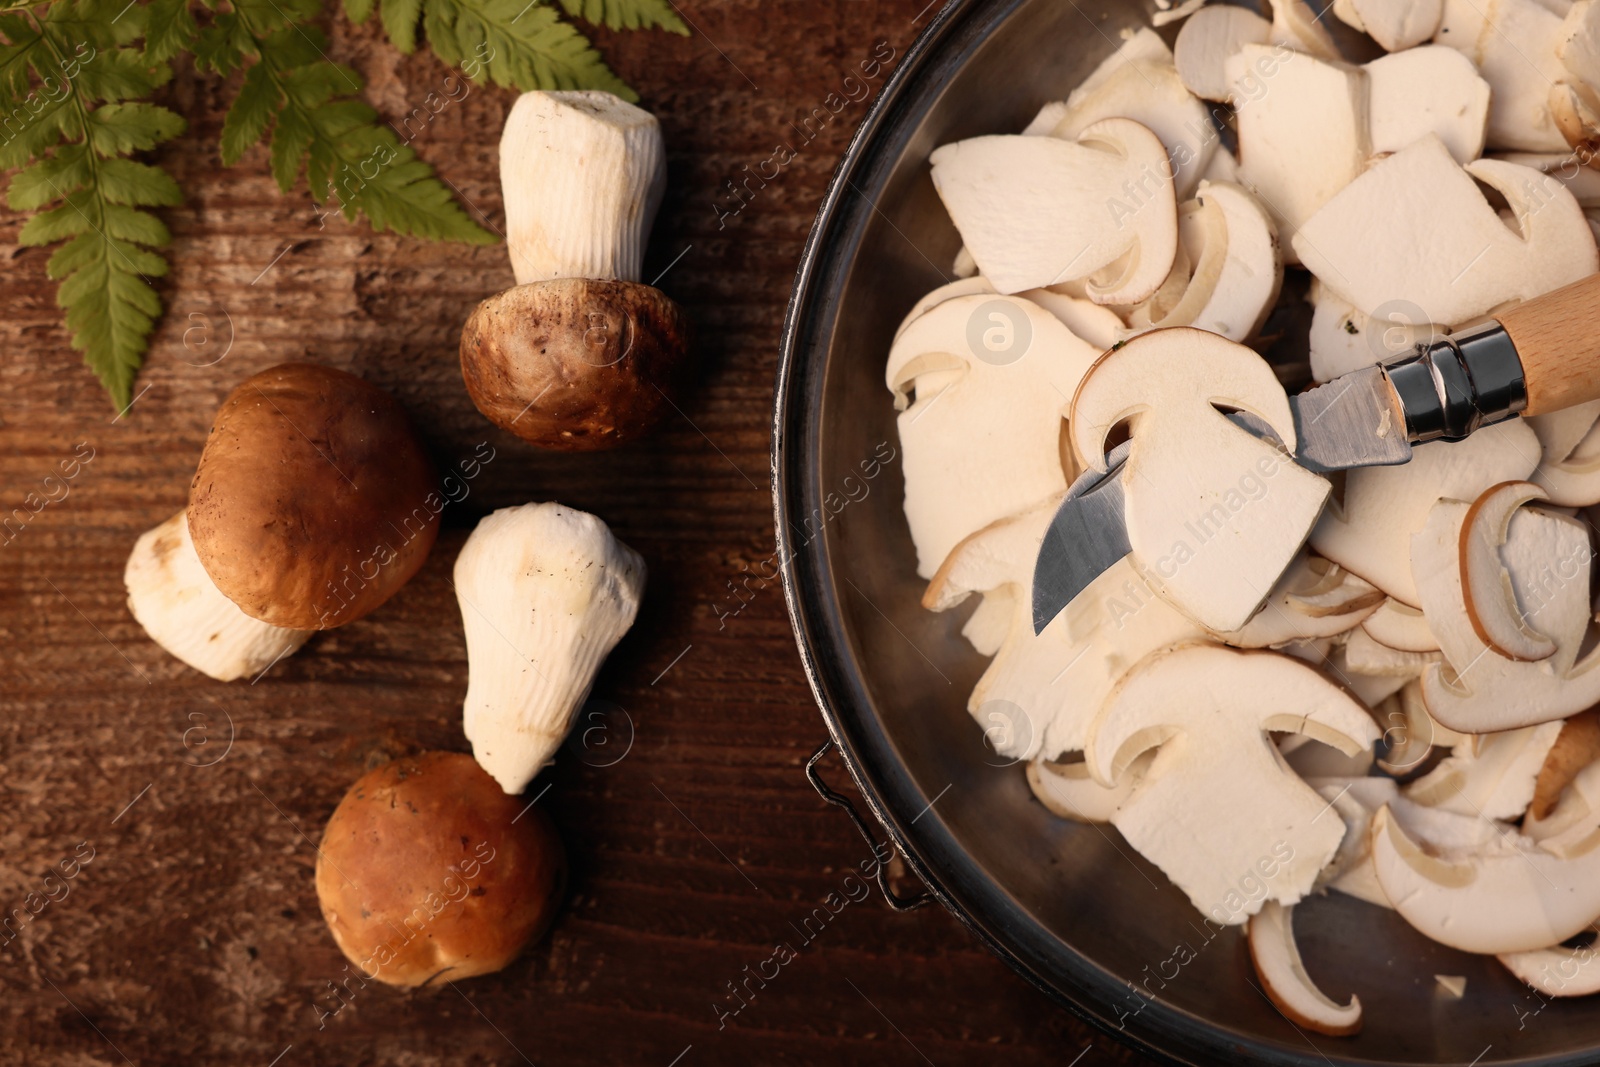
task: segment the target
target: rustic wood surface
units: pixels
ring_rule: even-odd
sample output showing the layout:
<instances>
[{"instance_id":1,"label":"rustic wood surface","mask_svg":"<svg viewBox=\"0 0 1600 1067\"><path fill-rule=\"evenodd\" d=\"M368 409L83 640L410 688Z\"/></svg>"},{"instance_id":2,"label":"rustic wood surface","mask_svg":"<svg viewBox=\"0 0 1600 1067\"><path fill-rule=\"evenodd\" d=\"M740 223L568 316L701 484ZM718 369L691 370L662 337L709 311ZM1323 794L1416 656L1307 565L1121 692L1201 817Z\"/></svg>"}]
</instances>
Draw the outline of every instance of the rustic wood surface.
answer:
<instances>
[{"instance_id":1,"label":"rustic wood surface","mask_svg":"<svg viewBox=\"0 0 1600 1067\"><path fill-rule=\"evenodd\" d=\"M849 905L737 1015L717 1025L728 982L739 981L867 855L856 833L804 783L802 761L825 734L799 665L780 590L766 586L727 624L728 582L774 552L767 467L769 409L782 313L799 253L832 167L867 105L854 102L735 217L718 220L719 186L760 162L884 40L901 55L927 17L922 0L692 0L683 7L697 34L597 35L613 65L661 118L670 154L670 185L645 270L697 320L705 368L688 404L647 447L599 457L540 454L488 426L467 400L455 360L458 329L475 302L513 282L504 251L401 239L319 214L304 190L278 195L262 148L224 169L214 147L232 87L183 67L165 94L191 128L159 154L189 197L165 216L175 234L165 316L131 410L119 418L67 345L41 251L15 245L20 219L0 213L4 314L0 318L0 503L9 514L68 458L93 450L62 497L0 543L0 908L9 912L57 887L13 940L0 933L0 1062L11 1064L353 1065L823 1063L1138 1063L1013 975L939 907L896 916L875 899ZM319 917L311 876L320 829L348 785L366 769L408 749L466 747L458 724L467 666L448 569L470 525L492 508L551 497L600 514L649 561L648 603L595 689L605 711L538 782L573 857L573 893L552 934L504 973L414 993L350 982L337 1000L330 984L350 975ZM397 394L417 416L441 465L495 448L417 579L370 618L321 636L253 684L210 682L147 640L124 606L122 566L135 536L180 509L213 412L234 383L291 358L351 368ZM511 93L477 88L426 123L412 143L492 226L503 225L495 146ZM365 74L374 106L398 123L451 73L425 52L409 57L331 17L332 55ZM48 873L87 855L64 897Z\"/></svg>"}]
</instances>

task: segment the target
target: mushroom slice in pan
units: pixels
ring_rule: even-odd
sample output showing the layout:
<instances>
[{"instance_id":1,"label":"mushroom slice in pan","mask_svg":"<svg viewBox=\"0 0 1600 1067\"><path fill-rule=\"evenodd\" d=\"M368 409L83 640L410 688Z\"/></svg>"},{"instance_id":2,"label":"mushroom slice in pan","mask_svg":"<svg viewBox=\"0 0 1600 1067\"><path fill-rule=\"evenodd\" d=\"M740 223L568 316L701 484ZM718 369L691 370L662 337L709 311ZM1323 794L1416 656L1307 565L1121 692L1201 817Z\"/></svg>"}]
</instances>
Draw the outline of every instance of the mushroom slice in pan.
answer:
<instances>
[{"instance_id":1,"label":"mushroom slice in pan","mask_svg":"<svg viewBox=\"0 0 1600 1067\"><path fill-rule=\"evenodd\" d=\"M1289 262L1298 262L1294 235L1318 210L1361 173L1370 152L1367 134L1367 102L1365 80L1358 69L1298 52L1285 53L1281 46L1250 44L1228 59L1225 67L1232 87L1231 98L1237 110L1240 181L1256 193L1273 215Z\"/></svg>"},{"instance_id":2,"label":"mushroom slice in pan","mask_svg":"<svg viewBox=\"0 0 1600 1067\"><path fill-rule=\"evenodd\" d=\"M1227 60L1248 44L1266 44L1272 35L1271 24L1251 10L1233 5L1218 5L1204 8L1190 17L1178 34L1173 50L1173 63L1185 87L1196 96L1205 100L1224 102L1231 98L1232 88L1226 70Z\"/></svg>"},{"instance_id":3,"label":"mushroom slice in pan","mask_svg":"<svg viewBox=\"0 0 1600 1067\"><path fill-rule=\"evenodd\" d=\"M1506 303L1540 295L1594 273L1599 265L1593 236L1573 195L1557 180L1532 169L1492 159L1479 159L1461 168L1437 136L1430 134L1373 166L1327 201L1292 239L1301 260L1323 284L1369 315L1388 303L1403 302L1412 305L1424 319L1451 324L1467 322ZM1498 190L1512 207L1514 227L1502 220L1478 188L1478 180Z\"/></svg>"},{"instance_id":4,"label":"mushroom slice in pan","mask_svg":"<svg viewBox=\"0 0 1600 1067\"><path fill-rule=\"evenodd\" d=\"M1423 608L1446 660L1423 673L1423 695L1433 719L1465 733L1491 733L1562 719L1600 702L1600 651L1590 651L1579 660L1590 628L1590 571L1593 552L1587 527L1577 518L1521 507L1511 519L1501 557L1513 588L1509 598L1483 597L1500 612L1518 614L1557 644L1553 655L1535 662L1519 661L1494 652L1474 624L1462 577L1461 548L1470 505L1459 501L1443 501L1435 506L1423 530L1413 538L1413 563Z\"/></svg>"},{"instance_id":5,"label":"mushroom slice in pan","mask_svg":"<svg viewBox=\"0 0 1600 1067\"><path fill-rule=\"evenodd\" d=\"M1318 20L1318 12L1303 0L1269 0L1272 13L1270 44L1280 47L1284 46L1322 60L1335 61L1340 60L1340 53L1332 38Z\"/></svg>"},{"instance_id":6,"label":"mushroom slice in pan","mask_svg":"<svg viewBox=\"0 0 1600 1067\"><path fill-rule=\"evenodd\" d=\"M1161 38L1150 29L1141 29L1067 98L1048 134L1073 141L1092 125L1106 118L1130 119L1147 127L1166 146L1177 199L1191 197L1219 139L1206 106L1189 93L1175 68L1173 55Z\"/></svg>"},{"instance_id":7,"label":"mushroom slice in pan","mask_svg":"<svg viewBox=\"0 0 1600 1067\"><path fill-rule=\"evenodd\" d=\"M1276 230L1270 216L1253 195L1241 186L1227 183L1203 183L1195 199L1179 208L1180 251L1192 266L1179 297L1161 310L1159 320L1151 321L1143 307L1134 309L1131 321L1136 329L1124 332L1124 337L1156 328L1192 325L1235 341L1245 342L1258 332L1277 299L1282 281L1282 260Z\"/></svg>"},{"instance_id":8,"label":"mushroom slice in pan","mask_svg":"<svg viewBox=\"0 0 1600 1067\"><path fill-rule=\"evenodd\" d=\"M1325 382L1413 350L1418 345L1449 334L1448 328L1422 321L1415 310L1399 305L1386 306L1378 318L1371 317L1313 277L1309 297L1314 309L1309 336L1311 375L1317 382Z\"/></svg>"},{"instance_id":9,"label":"mushroom slice in pan","mask_svg":"<svg viewBox=\"0 0 1600 1067\"><path fill-rule=\"evenodd\" d=\"M1587 797L1592 794L1592 783L1599 783L1597 763L1600 759L1600 710L1591 709L1565 720L1540 769L1524 820L1524 832L1538 840L1559 833L1576 809L1588 810ZM1567 792L1576 784L1581 776L1584 780L1572 794ZM1557 816L1557 809L1564 805L1568 809Z\"/></svg>"},{"instance_id":10,"label":"mushroom slice in pan","mask_svg":"<svg viewBox=\"0 0 1600 1067\"><path fill-rule=\"evenodd\" d=\"M1251 960L1270 1000L1295 1025L1323 1034L1342 1036L1357 1033L1361 1027L1362 1011L1359 997L1352 995L1347 1005L1338 1005L1318 989L1305 967L1295 940L1292 925L1294 907L1269 901L1250 919L1247 929Z\"/></svg>"},{"instance_id":11,"label":"mushroom slice in pan","mask_svg":"<svg viewBox=\"0 0 1600 1067\"><path fill-rule=\"evenodd\" d=\"M979 293L945 300L911 323L891 347L885 379L896 398L905 483L905 511L918 555L918 574L931 577L953 547L968 534L1065 490L1068 482L1060 460L1061 424L1065 403L1098 353L1047 312L1025 299Z\"/></svg>"},{"instance_id":12,"label":"mushroom slice in pan","mask_svg":"<svg viewBox=\"0 0 1600 1067\"><path fill-rule=\"evenodd\" d=\"M1529 616L1537 609L1520 603L1503 553L1510 523L1525 503L1546 499L1544 492L1532 482L1506 482L1491 488L1472 503L1463 521L1459 548L1461 584L1466 613L1478 638L1494 652L1505 658L1530 662L1549 658L1558 649L1555 640L1538 630Z\"/></svg>"},{"instance_id":13,"label":"mushroom slice in pan","mask_svg":"<svg viewBox=\"0 0 1600 1067\"><path fill-rule=\"evenodd\" d=\"M1369 96L1370 149L1374 155L1399 151L1431 132L1438 136L1457 163L1466 164L1482 155L1491 91L1468 57L1451 48L1435 45L1395 52L1365 65Z\"/></svg>"},{"instance_id":14,"label":"mushroom slice in pan","mask_svg":"<svg viewBox=\"0 0 1600 1067\"><path fill-rule=\"evenodd\" d=\"M1420 610L1393 598L1389 598L1361 621L1361 626L1371 638L1388 647L1399 651L1419 653L1439 651L1439 644L1428 625L1426 618Z\"/></svg>"},{"instance_id":15,"label":"mushroom slice in pan","mask_svg":"<svg viewBox=\"0 0 1600 1067\"><path fill-rule=\"evenodd\" d=\"M984 136L941 146L930 155L933 183L982 273L1000 293L1011 293L1087 277L1089 298L1101 304L1133 304L1150 296L1167 276L1177 244L1176 205L1166 147L1147 127L1128 119L1109 118L1086 127L1076 139L1017 135Z\"/></svg>"},{"instance_id":16,"label":"mushroom slice in pan","mask_svg":"<svg viewBox=\"0 0 1600 1067\"><path fill-rule=\"evenodd\" d=\"M1340 18L1373 38L1388 52L1397 53L1412 49L1433 37L1437 31L1443 14L1443 0L1349 0L1346 11L1353 12L1355 20L1351 21L1336 3L1334 10Z\"/></svg>"},{"instance_id":17,"label":"mushroom slice in pan","mask_svg":"<svg viewBox=\"0 0 1600 1067\"><path fill-rule=\"evenodd\" d=\"M1151 655L1124 677L1097 717L1085 756L1090 773L1105 785L1114 785L1139 754L1160 746L1141 783L1111 819L1131 845L1162 869L1200 910L1222 925L1244 922L1266 898L1289 904L1302 898L1339 845L1345 828L1336 818L1320 818L1328 804L1284 765L1267 732L1305 733L1352 756L1378 740L1378 730L1364 706L1318 670L1288 656L1267 652L1242 652L1214 645L1189 645ZM1245 877L1257 877L1268 888L1260 899L1244 900L1236 888Z\"/></svg>"},{"instance_id":18,"label":"mushroom slice in pan","mask_svg":"<svg viewBox=\"0 0 1600 1067\"><path fill-rule=\"evenodd\" d=\"M1538 437L1541 448L1541 462L1529 479L1543 490L1553 504L1580 507L1600 503L1600 419L1600 401L1594 401L1568 409L1526 418Z\"/></svg>"},{"instance_id":19,"label":"mushroom slice in pan","mask_svg":"<svg viewBox=\"0 0 1600 1067\"><path fill-rule=\"evenodd\" d=\"M1094 780L1083 762L1062 763L1051 760L1037 759L1029 762L1026 772L1027 781L1034 795L1048 810L1060 817L1084 823L1105 823L1110 821L1142 779L1144 772L1156 754L1152 751L1140 756L1127 770L1115 786L1107 787Z\"/></svg>"},{"instance_id":20,"label":"mushroom slice in pan","mask_svg":"<svg viewBox=\"0 0 1600 1067\"><path fill-rule=\"evenodd\" d=\"M1217 640L1238 648L1272 647L1302 640L1336 636L1350 630L1379 607L1384 598L1381 592L1360 578L1315 554L1303 550L1280 578L1260 611L1240 629L1215 635Z\"/></svg>"},{"instance_id":21,"label":"mushroom slice in pan","mask_svg":"<svg viewBox=\"0 0 1600 1067\"><path fill-rule=\"evenodd\" d=\"M1600 949L1593 944L1572 948L1557 946L1525 952L1499 954L1497 958L1513 975L1540 993L1551 997L1569 997L1590 995L1600 991Z\"/></svg>"},{"instance_id":22,"label":"mushroom slice in pan","mask_svg":"<svg viewBox=\"0 0 1600 1067\"><path fill-rule=\"evenodd\" d=\"M1368 676L1400 677L1409 680L1419 678L1424 671L1441 658L1438 652L1416 652L1394 649L1375 640L1367 631L1358 628L1349 633L1344 646L1344 663L1352 670Z\"/></svg>"},{"instance_id":23,"label":"mushroom slice in pan","mask_svg":"<svg viewBox=\"0 0 1600 1067\"><path fill-rule=\"evenodd\" d=\"M1449 758L1405 788L1405 795L1417 803L1444 810L1491 819L1516 819L1522 815L1534 795L1537 778L1560 732L1560 722L1550 722L1519 729L1482 735L1477 739L1475 751L1469 746L1458 746Z\"/></svg>"},{"instance_id":24,"label":"mushroom slice in pan","mask_svg":"<svg viewBox=\"0 0 1600 1067\"><path fill-rule=\"evenodd\" d=\"M1311 548L1384 590L1389 596L1415 607L1422 607L1412 566L1412 535L1424 527L1435 504L1442 499L1471 500L1496 483L1526 478L1535 466L1539 452L1532 429L1515 419L1481 429L1462 442L1432 442L1416 446L1411 461L1397 466L1360 468L1347 472L1342 503L1330 507L1310 536Z\"/></svg>"},{"instance_id":25,"label":"mushroom slice in pan","mask_svg":"<svg viewBox=\"0 0 1600 1067\"><path fill-rule=\"evenodd\" d=\"M1510 830L1483 846L1473 850L1431 849L1413 838L1385 808L1374 817L1371 832L1372 860L1380 886L1399 914L1430 939L1466 952L1495 955L1531 951L1555 945L1584 930L1600 916L1600 836L1594 825L1576 827L1570 834L1537 843Z\"/></svg>"},{"instance_id":26,"label":"mushroom slice in pan","mask_svg":"<svg viewBox=\"0 0 1600 1067\"><path fill-rule=\"evenodd\" d=\"M996 293L993 287L984 277L976 276L955 279L932 290L919 299L902 320L895 334L896 341L911 324L944 302L958 297Z\"/></svg>"},{"instance_id":27,"label":"mushroom slice in pan","mask_svg":"<svg viewBox=\"0 0 1600 1067\"><path fill-rule=\"evenodd\" d=\"M1249 411L1269 424L1287 449L1294 448L1294 428L1286 397L1270 366L1252 350L1205 331L1181 327L1144 334L1102 357L1082 380L1073 402L1069 428L1075 452L1085 466L1105 471L1104 441L1115 427L1127 420L1133 440L1124 475L1127 532L1135 562L1162 594L1213 632L1236 630L1252 617L1299 549L1329 494L1329 483L1293 463L1273 444L1251 435L1221 413L1216 405Z\"/></svg>"},{"instance_id":28,"label":"mushroom slice in pan","mask_svg":"<svg viewBox=\"0 0 1600 1067\"><path fill-rule=\"evenodd\" d=\"M1491 148L1544 152L1561 150L1565 143L1551 115L1548 101L1551 85L1566 79L1567 73L1557 54L1563 27L1563 17L1536 0L1497 0L1489 5L1477 0L1445 0L1434 42L1464 52L1489 84L1492 92L1486 140Z\"/></svg>"},{"instance_id":29,"label":"mushroom slice in pan","mask_svg":"<svg viewBox=\"0 0 1600 1067\"><path fill-rule=\"evenodd\" d=\"M1017 758L1053 758L1085 747L1092 719L1114 685L1130 667L1154 650L1203 636L1202 628L1151 591L1129 560L1120 560L1092 583L1038 635L1033 632L1031 610L1032 573L1045 532L1060 500L1057 496L1017 515L997 522L963 540L948 557L924 593L923 606L934 611L952 610L976 592L1010 605L1012 613L996 654L969 697L968 710L985 729L988 742L1002 755Z\"/></svg>"}]
</instances>

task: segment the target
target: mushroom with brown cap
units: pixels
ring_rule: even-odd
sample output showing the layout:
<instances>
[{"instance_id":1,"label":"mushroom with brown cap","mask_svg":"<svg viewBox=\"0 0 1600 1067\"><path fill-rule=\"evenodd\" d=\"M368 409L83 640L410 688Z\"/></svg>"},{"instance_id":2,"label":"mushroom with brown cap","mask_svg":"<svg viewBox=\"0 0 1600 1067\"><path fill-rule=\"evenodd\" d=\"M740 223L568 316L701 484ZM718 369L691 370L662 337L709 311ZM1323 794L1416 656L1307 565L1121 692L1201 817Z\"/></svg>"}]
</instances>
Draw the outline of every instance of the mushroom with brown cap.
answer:
<instances>
[{"instance_id":1,"label":"mushroom with brown cap","mask_svg":"<svg viewBox=\"0 0 1600 1067\"><path fill-rule=\"evenodd\" d=\"M645 434L671 406L688 373L689 327L683 311L660 291L640 282L644 246L664 187L665 165L659 126L651 114L601 91L525 92L511 109L501 141L501 176L507 211L507 244L519 286L483 301L467 320L459 347L463 377L473 402L490 421L536 446L569 451L590 451L618 446Z\"/></svg>"},{"instance_id":2,"label":"mushroom with brown cap","mask_svg":"<svg viewBox=\"0 0 1600 1067\"><path fill-rule=\"evenodd\" d=\"M1337 1004L1318 989L1305 967L1295 940L1292 926L1294 907L1269 900L1247 925L1248 942L1253 966L1270 1000L1295 1025L1323 1034L1342 1036L1357 1033L1361 1027L1362 1010L1359 998L1353 995L1345 1006Z\"/></svg>"},{"instance_id":3,"label":"mushroom with brown cap","mask_svg":"<svg viewBox=\"0 0 1600 1067\"><path fill-rule=\"evenodd\" d=\"M317 856L315 882L322 914L340 950L366 976L403 988L495 972L507 966L550 925L566 883L566 860L559 837L543 810L503 793L469 755L429 752L392 761L364 775L350 788L328 821Z\"/></svg>"},{"instance_id":4,"label":"mushroom with brown cap","mask_svg":"<svg viewBox=\"0 0 1600 1067\"><path fill-rule=\"evenodd\" d=\"M187 518L195 552L216 587L247 615L274 626L299 630L329 629L365 616L389 599L422 565L435 540L444 503L432 463L403 407L385 391L348 372L312 364L283 364L250 377L233 390L218 411L191 486Z\"/></svg>"}]
</instances>

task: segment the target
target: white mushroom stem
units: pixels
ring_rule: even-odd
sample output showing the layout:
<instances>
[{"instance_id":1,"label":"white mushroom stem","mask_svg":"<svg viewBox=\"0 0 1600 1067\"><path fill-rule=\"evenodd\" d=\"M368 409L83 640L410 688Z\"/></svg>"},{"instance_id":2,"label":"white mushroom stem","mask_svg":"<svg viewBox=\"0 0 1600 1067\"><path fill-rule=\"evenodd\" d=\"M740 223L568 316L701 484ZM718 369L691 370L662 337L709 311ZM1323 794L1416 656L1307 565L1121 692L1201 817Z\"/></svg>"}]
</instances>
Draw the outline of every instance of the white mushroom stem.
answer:
<instances>
[{"instance_id":1,"label":"white mushroom stem","mask_svg":"<svg viewBox=\"0 0 1600 1067\"><path fill-rule=\"evenodd\" d=\"M501 180L506 212L506 241L518 285L559 278L640 281L643 252L665 185L664 151L659 126L654 116L604 91L525 92L514 104L506 121L500 145Z\"/></svg>"},{"instance_id":2,"label":"white mushroom stem","mask_svg":"<svg viewBox=\"0 0 1600 1067\"><path fill-rule=\"evenodd\" d=\"M462 548L453 571L463 619L469 664L469 682L464 705L464 728L477 760L510 795L521 792L561 743L588 694L601 662L634 622L645 582L644 562L596 517L551 502L501 509L482 520Z\"/></svg>"},{"instance_id":3,"label":"white mushroom stem","mask_svg":"<svg viewBox=\"0 0 1600 1067\"><path fill-rule=\"evenodd\" d=\"M192 542L185 512L181 512L139 537L128 560L124 575L130 612L157 644L183 662L220 682L254 676L302 646L314 632L277 627L248 616L215 586L201 563Z\"/></svg>"},{"instance_id":4,"label":"white mushroom stem","mask_svg":"<svg viewBox=\"0 0 1600 1067\"><path fill-rule=\"evenodd\" d=\"M1319 990L1305 968L1295 941L1292 927L1293 907L1270 901L1250 921L1247 929L1252 962L1272 1002L1296 1025L1321 1033L1336 1036L1352 1034L1360 1028L1362 1011L1359 999L1353 995L1347 1005L1339 1005Z\"/></svg>"}]
</instances>

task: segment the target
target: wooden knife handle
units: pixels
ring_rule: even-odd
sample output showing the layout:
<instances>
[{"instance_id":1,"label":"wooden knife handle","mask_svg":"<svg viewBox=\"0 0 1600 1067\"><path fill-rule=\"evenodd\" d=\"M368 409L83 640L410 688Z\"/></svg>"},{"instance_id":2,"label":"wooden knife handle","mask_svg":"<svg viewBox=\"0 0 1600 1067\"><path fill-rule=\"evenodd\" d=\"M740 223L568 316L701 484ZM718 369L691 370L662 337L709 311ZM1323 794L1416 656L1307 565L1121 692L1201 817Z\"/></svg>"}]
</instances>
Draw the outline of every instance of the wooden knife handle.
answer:
<instances>
[{"instance_id":1,"label":"wooden knife handle","mask_svg":"<svg viewBox=\"0 0 1600 1067\"><path fill-rule=\"evenodd\" d=\"M1600 398L1600 273L1522 304L1497 316L1517 351L1523 367L1528 398L1524 415L1536 415L1563 409Z\"/></svg>"}]
</instances>

